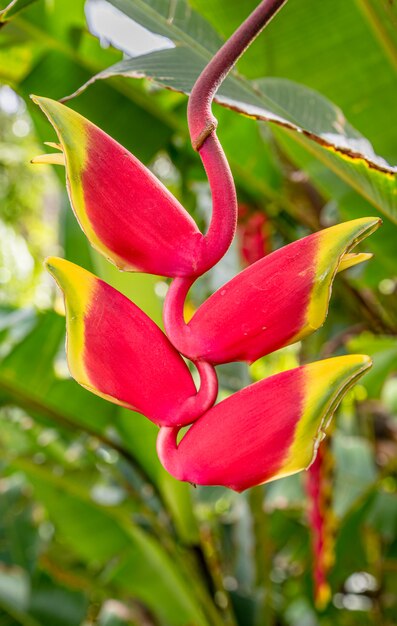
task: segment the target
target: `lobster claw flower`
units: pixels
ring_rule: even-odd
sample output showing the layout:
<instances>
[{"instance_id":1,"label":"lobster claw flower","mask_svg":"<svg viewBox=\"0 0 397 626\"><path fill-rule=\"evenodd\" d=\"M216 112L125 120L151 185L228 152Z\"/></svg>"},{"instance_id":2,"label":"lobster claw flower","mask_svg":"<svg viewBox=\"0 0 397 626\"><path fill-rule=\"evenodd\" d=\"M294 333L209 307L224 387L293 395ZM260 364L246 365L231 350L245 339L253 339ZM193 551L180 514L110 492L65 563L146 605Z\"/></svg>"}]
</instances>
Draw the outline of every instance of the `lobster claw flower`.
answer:
<instances>
[{"instance_id":1,"label":"lobster claw flower","mask_svg":"<svg viewBox=\"0 0 397 626\"><path fill-rule=\"evenodd\" d=\"M329 440L319 448L316 459L309 469L306 482L306 490L308 498L308 518L311 537L313 559L312 568L312 573L314 585L314 598L317 609L324 610L332 597L330 585L328 581L328 575L334 564L335 558L334 548L335 540L336 521L332 505L333 481L333 458L329 448Z\"/></svg>"},{"instance_id":2,"label":"lobster claw flower","mask_svg":"<svg viewBox=\"0 0 397 626\"><path fill-rule=\"evenodd\" d=\"M67 318L67 353L69 368L72 375L80 384L96 394L115 403L142 413L158 425L186 424L194 420L184 408L192 405L192 399L198 397L190 372L183 359L173 347L165 335L150 318L127 298L109 285L75 264L59 258L48 258L46 264L48 269L64 292Z\"/></svg>"},{"instance_id":3,"label":"lobster claw flower","mask_svg":"<svg viewBox=\"0 0 397 626\"><path fill-rule=\"evenodd\" d=\"M326 318L333 280L336 273L371 257L366 253L353 254L349 251L378 227L381 222L379 218L368 217L347 222L320 231L281 248L253 264L219 289L200 306L189 323L178 330L166 327L167 334L180 352L191 359L201 359L217 364L238 361L252 362L264 355L302 339L319 328Z\"/></svg>"},{"instance_id":4,"label":"lobster claw flower","mask_svg":"<svg viewBox=\"0 0 397 626\"><path fill-rule=\"evenodd\" d=\"M178 479L201 485L222 485L240 492L250 487L298 472L308 467L313 462L320 442L324 435L332 415L343 396L349 388L371 365L369 357L361 355L350 355L320 361L281 373L251 385L229 397L213 407L195 422L177 445L178 428L164 427L160 429L157 446L159 457L165 468Z\"/></svg>"},{"instance_id":5,"label":"lobster claw flower","mask_svg":"<svg viewBox=\"0 0 397 626\"><path fill-rule=\"evenodd\" d=\"M130 271L135 270L171 277L180 276L193 276L200 273L199 262L205 239L194 221L178 201L146 167L122 146L92 123L71 109L53 100L42 97L33 97L54 127L58 135L62 152L36 157L33 163L47 163L64 164L66 168L67 185L72 207L83 230L94 247L122 270Z\"/></svg>"}]
</instances>

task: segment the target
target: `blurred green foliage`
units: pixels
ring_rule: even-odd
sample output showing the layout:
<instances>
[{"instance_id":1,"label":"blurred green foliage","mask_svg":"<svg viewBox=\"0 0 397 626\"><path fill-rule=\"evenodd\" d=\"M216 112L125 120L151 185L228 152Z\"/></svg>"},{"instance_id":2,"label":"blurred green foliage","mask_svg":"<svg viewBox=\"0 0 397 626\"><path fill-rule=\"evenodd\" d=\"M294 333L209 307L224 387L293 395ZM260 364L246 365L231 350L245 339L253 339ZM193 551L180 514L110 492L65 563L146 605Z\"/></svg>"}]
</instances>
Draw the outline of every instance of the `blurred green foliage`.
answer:
<instances>
[{"instance_id":1,"label":"blurred green foliage","mask_svg":"<svg viewBox=\"0 0 397 626\"><path fill-rule=\"evenodd\" d=\"M383 212L384 225L364 246L376 255L371 262L337 277L326 325L308 340L262 359L249 369L240 364L219 367L222 397L254 380L310 360L345 352L362 352L372 355L375 366L345 400L337 416L332 438L333 474L332 504L326 514L335 518L335 554L330 576L332 600L324 610L317 610L313 599L312 560L305 476L295 476L238 495L221 488L196 488L173 480L160 465L155 452L156 427L145 418L96 398L69 378L64 347L64 322L55 290L40 268L43 256L56 252L91 269L128 295L159 324L167 282L158 277L121 274L90 249L71 212L65 192L63 169L29 165L29 160L42 150L38 142L54 140L53 131L27 98L30 92L57 98L70 94L93 76L121 60L121 50L105 46L88 30L83 0L25 1L0 3L0 181L0 624L7 626L222 626L357 626L393 626L397 621L397 253L397 225L385 216L380 196L377 178L371 179L371 194L364 194L312 143L216 106L220 137L235 175L240 200L267 214L273 249L335 221ZM397 163L397 127L394 123L397 66L396 7L386 0L313 0L288 4L238 64L239 72L249 80L276 77L299 82L329 97L390 164ZM147 81L117 76L93 84L69 103L125 145L164 181L204 228L210 209L210 196L199 159L190 148L186 122L186 98ZM160 2L152 0L112 0L111 4L153 32L176 38L176 33L196 51L194 40L211 52L238 24L257 2L232 0ZM237 242L218 266L199 281L192 295L192 307L240 269ZM307 127L318 128L325 110L302 104L302 88L287 82L289 111L299 106ZM158 70L158 53L148 53L143 61ZM90 2L91 15L105 4ZM120 17L128 33L128 19Z\"/></svg>"}]
</instances>

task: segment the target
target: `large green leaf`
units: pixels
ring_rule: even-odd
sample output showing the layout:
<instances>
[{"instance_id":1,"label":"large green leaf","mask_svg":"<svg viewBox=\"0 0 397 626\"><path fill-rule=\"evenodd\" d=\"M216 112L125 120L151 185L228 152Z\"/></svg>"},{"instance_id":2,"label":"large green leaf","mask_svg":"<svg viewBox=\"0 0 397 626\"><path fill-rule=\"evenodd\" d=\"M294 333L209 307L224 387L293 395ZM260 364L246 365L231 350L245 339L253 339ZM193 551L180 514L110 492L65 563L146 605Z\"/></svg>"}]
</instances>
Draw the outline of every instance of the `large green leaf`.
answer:
<instances>
[{"instance_id":1,"label":"large green leaf","mask_svg":"<svg viewBox=\"0 0 397 626\"><path fill-rule=\"evenodd\" d=\"M84 389L72 379L59 376L54 368L58 359L64 371L66 364L63 350L65 327L65 318L51 311L40 316L26 335L27 320L22 316L4 315L3 325L9 317L14 326L12 332L18 338L18 325L23 335L11 349L0 365L0 394L4 401L22 407L30 414L45 419L51 424L76 428L95 435L117 448L117 443L108 439L108 430L116 428L120 436L122 449L129 453L158 489L175 522L179 536L186 542L197 542L197 528L193 514L189 486L173 479L161 466L157 457L155 443L158 429L143 416L127 410L121 410ZM159 317L159 302L153 291L153 277L138 274L128 287L131 292L140 287L139 304L155 317ZM5 333L3 340L5 345L13 340ZM113 272L113 266L107 264L107 268Z\"/></svg>"},{"instance_id":2,"label":"large green leaf","mask_svg":"<svg viewBox=\"0 0 397 626\"><path fill-rule=\"evenodd\" d=\"M33 415L38 415L61 425L79 427L99 436L104 435L115 412L115 406L95 396L81 387L70 378L63 378L56 373L53 365L58 354L63 362L62 350L65 330L65 319L53 312L38 316L37 323L27 336L10 351L0 365L0 391L11 403L22 407Z\"/></svg>"},{"instance_id":3,"label":"large green leaf","mask_svg":"<svg viewBox=\"0 0 397 626\"><path fill-rule=\"evenodd\" d=\"M29 93L39 93L58 98L74 90L90 77L119 58L119 52L102 49L95 38L86 32L83 10L83 0L57 0L56 11L49 10L44 3L28 10L22 18L18 17L0 34L0 78L13 85L26 100L40 138L44 141L51 139L52 133L46 120L28 100ZM121 78L114 78L93 87L73 103L74 107L117 139L145 163L162 146L175 131L183 137L187 137L187 127L183 108L179 111L182 100L173 94L149 91L137 81L126 81ZM229 151L230 161L238 184L247 196L272 198L278 206L285 205L285 200L272 184L274 167L270 162L270 152L260 139L259 130L246 119L230 114L226 119L223 130L230 134L238 134L240 149L239 154ZM196 157L187 141L177 147L178 159L182 154L185 164ZM213 50L217 48L222 41L213 34ZM252 157L252 140L257 148L254 163ZM116 109L119 115L112 115ZM169 9L164 4L164 12Z\"/></svg>"},{"instance_id":4,"label":"large green leaf","mask_svg":"<svg viewBox=\"0 0 397 626\"><path fill-rule=\"evenodd\" d=\"M175 479L164 470L157 456L156 449L156 443L158 428L143 416L124 409L120 409L115 424L117 429L127 449L132 453L151 480L157 487L167 507L171 513L180 537L185 543L198 543L198 530L197 523L193 514L190 487L187 483L183 483Z\"/></svg>"},{"instance_id":5,"label":"large green leaf","mask_svg":"<svg viewBox=\"0 0 397 626\"><path fill-rule=\"evenodd\" d=\"M45 2L34 3L22 14L17 16L1 30L0 37L1 54L0 78L10 83L27 101L41 137L45 140L50 136L50 130L43 117L28 100L29 93L44 94L58 99L69 91L74 89L96 72L119 59L120 53L110 48L104 49L96 38L87 31L84 10L84 0L57 0L55 10ZM176 123L173 115L155 104L156 96L148 93L137 83L126 86L116 79L97 92L93 92L76 103L78 110L103 128L144 161L149 160L170 137ZM133 132L125 132L130 128L132 118L135 124ZM118 115L112 114L117 109Z\"/></svg>"},{"instance_id":6,"label":"large green leaf","mask_svg":"<svg viewBox=\"0 0 397 626\"><path fill-rule=\"evenodd\" d=\"M396 169L376 155L370 143L347 122L341 110L315 92L286 80L262 79L251 82L237 74L231 74L223 84L216 95L216 102L256 119L270 121L294 132L292 136L298 142L304 141L323 158L328 166L393 220L397 222L396 181ZM191 11L187 21L165 19L164 6L150 0L134 3L130 0L113 0L113 4L127 15L147 26L146 16L152 17L157 10L162 35L166 34L175 43L176 47L125 60L96 75L75 93L80 92L99 78L122 76L137 78L145 77L173 90L189 93L196 79L212 56L212 36L207 41L207 31L197 26L203 18ZM184 3L179 3L181 14Z\"/></svg>"},{"instance_id":7,"label":"large green leaf","mask_svg":"<svg viewBox=\"0 0 397 626\"><path fill-rule=\"evenodd\" d=\"M397 14L396 4L385 0L310 0L298 2L290 0L243 56L239 63L240 72L252 79L267 76L288 78L316 90L338 105L352 124L370 138L377 151L393 163L397 158L397 130L394 123L396 99L397 41L397 31L395 27ZM257 4L257 0L211 0L188 0L191 4L209 20L226 39Z\"/></svg>"},{"instance_id":8,"label":"large green leaf","mask_svg":"<svg viewBox=\"0 0 397 626\"><path fill-rule=\"evenodd\" d=\"M184 0L177 2L170 2L166 0L110 0L110 4L114 6L128 17L137 22L152 32L178 42L185 43L190 47L192 42L196 42L196 48L213 54L221 45L222 39L206 20L200 16L197 12L192 10L190 4Z\"/></svg>"},{"instance_id":9,"label":"large green leaf","mask_svg":"<svg viewBox=\"0 0 397 626\"><path fill-rule=\"evenodd\" d=\"M43 503L66 543L87 563L103 569L112 558L113 564L106 570L106 580L121 589L128 595L134 595L146 604L164 623L182 626L191 623L201 626L207 623L197 602L194 590L170 557L156 540L134 524L130 517L116 507L98 505L83 487L64 477L57 476L46 468L41 467L25 459L18 459L13 462L15 468L23 471L34 487L37 498Z\"/></svg>"}]
</instances>

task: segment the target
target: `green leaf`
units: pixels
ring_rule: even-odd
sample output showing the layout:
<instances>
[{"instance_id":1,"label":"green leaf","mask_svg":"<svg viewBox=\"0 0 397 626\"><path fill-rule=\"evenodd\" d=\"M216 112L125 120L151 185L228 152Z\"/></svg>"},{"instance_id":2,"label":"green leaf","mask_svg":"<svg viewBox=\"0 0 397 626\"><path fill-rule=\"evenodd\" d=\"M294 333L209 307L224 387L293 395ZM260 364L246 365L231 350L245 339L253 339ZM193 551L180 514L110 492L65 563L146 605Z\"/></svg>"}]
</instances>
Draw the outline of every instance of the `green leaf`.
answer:
<instances>
[{"instance_id":1,"label":"green leaf","mask_svg":"<svg viewBox=\"0 0 397 626\"><path fill-rule=\"evenodd\" d=\"M397 47L396 23L397 11L395 3L375 0L321 0L305 0L305 2L288 2L243 56L238 65L241 72L252 79L265 76L283 77L305 85L321 93L339 106L352 124L370 138L377 151L393 162L397 157L397 129L395 123L395 91ZM200 11L226 39L257 5L257 0L189 0L193 7ZM385 38L380 35L386 31L391 33L389 49L393 51L393 63L385 50ZM372 18L368 10L369 6L377 11L377 21Z\"/></svg>"},{"instance_id":2,"label":"green leaf","mask_svg":"<svg viewBox=\"0 0 397 626\"><path fill-rule=\"evenodd\" d=\"M10 402L25 409L31 414L40 416L61 425L79 427L89 432L99 435L105 433L107 426L111 423L115 410L113 405L91 394L69 378L62 378L57 374L53 364L58 354L64 362L60 349L64 342L65 319L52 311L38 316L36 324L26 337L11 350L0 365L0 393L4 394Z\"/></svg>"},{"instance_id":3,"label":"green leaf","mask_svg":"<svg viewBox=\"0 0 397 626\"><path fill-rule=\"evenodd\" d=\"M81 485L76 485L72 480L57 476L46 468L38 466L26 459L19 459L12 462L14 467L24 472L34 487L36 496L45 506L51 518L66 542L88 565L103 568L107 566L106 581L141 600L161 619L176 626L184 626L190 622L201 626L207 624L196 599L194 590L178 569L174 562L157 541L137 526L130 517L117 507L101 506L94 501Z\"/></svg>"},{"instance_id":4,"label":"green leaf","mask_svg":"<svg viewBox=\"0 0 397 626\"><path fill-rule=\"evenodd\" d=\"M340 433L337 433L333 438L333 444L332 449L335 456L336 466L335 488L334 495L334 511L338 517L343 517L346 513L352 507L352 503L365 493L369 486L374 483L376 476L376 469L371 447L368 441L361 437L355 437Z\"/></svg>"},{"instance_id":5,"label":"green leaf","mask_svg":"<svg viewBox=\"0 0 397 626\"><path fill-rule=\"evenodd\" d=\"M33 580L29 607L29 611L41 624L51 624L51 626L69 626L72 624L81 624L84 620L88 607L88 602L86 597L78 591L68 589L65 587L55 583L50 577L42 572L39 572Z\"/></svg>"},{"instance_id":6,"label":"green leaf","mask_svg":"<svg viewBox=\"0 0 397 626\"><path fill-rule=\"evenodd\" d=\"M122 439L124 446L132 453L151 480L158 488L174 520L179 535L184 543L198 543L198 531L197 524L192 510L191 489L190 485L176 480L166 472L161 465L156 452L156 443L158 428L143 416L124 409L120 409L115 424L116 428Z\"/></svg>"},{"instance_id":7,"label":"green leaf","mask_svg":"<svg viewBox=\"0 0 397 626\"><path fill-rule=\"evenodd\" d=\"M211 53L215 53L223 41L216 32L200 14L192 10L188 2L184 0L177 2L171 2L151 0L110 0L110 4L114 6L128 17L137 22L152 32L170 39L175 42L187 43L190 47L192 42L196 42L196 46Z\"/></svg>"},{"instance_id":8,"label":"green leaf","mask_svg":"<svg viewBox=\"0 0 397 626\"><path fill-rule=\"evenodd\" d=\"M363 333L363 334L348 341L348 348L351 353L364 353L370 355L373 361L373 366L361 383L366 389L370 398L379 399L385 382L391 373L397 372L397 340L393 337L374 336L369 333Z\"/></svg>"},{"instance_id":9,"label":"green leaf","mask_svg":"<svg viewBox=\"0 0 397 626\"><path fill-rule=\"evenodd\" d=\"M269 121L292 131L291 137L311 150L345 181L397 223L397 199L396 169L376 155L370 143L347 122L341 110L319 94L307 88L284 79L257 79L252 83L240 75L231 74L221 86L215 98L222 105L259 120ZM211 58L211 41L207 44L206 31L196 28L196 19L202 21L198 14L191 12L185 24L181 21L166 20L161 10L158 15L161 26L161 34L167 34L177 47L122 61L95 76L72 95L76 95L97 80L118 76L137 78L146 77L167 88L186 93L190 92L196 79ZM153 1L133 3L129 0L113 0L113 4L129 16L147 26L146 16L152 17L157 6ZM184 3L178 3L181 12Z\"/></svg>"},{"instance_id":10,"label":"green leaf","mask_svg":"<svg viewBox=\"0 0 397 626\"><path fill-rule=\"evenodd\" d=\"M23 408L31 415L46 419L58 425L73 427L104 438L110 426L119 430L124 448L129 451L156 485L170 510L180 536L185 543L197 542L197 529L192 510L189 486L173 479L161 466L158 460L155 445L157 430L144 416L125 410L117 417L118 408L85 390L69 378L59 378L54 368L54 362L60 358L64 369L66 365L64 352L61 348L64 342L65 319L52 311L39 317L33 327L10 351L0 366L0 394L4 395L5 400ZM136 275L128 287L131 296L135 291L142 294L137 303L154 316L160 318L160 304L152 289L155 281L152 276ZM14 321L14 333L19 319L14 314L9 321ZM117 276L128 277L106 264ZM26 327L26 319L20 315L22 330Z\"/></svg>"}]
</instances>

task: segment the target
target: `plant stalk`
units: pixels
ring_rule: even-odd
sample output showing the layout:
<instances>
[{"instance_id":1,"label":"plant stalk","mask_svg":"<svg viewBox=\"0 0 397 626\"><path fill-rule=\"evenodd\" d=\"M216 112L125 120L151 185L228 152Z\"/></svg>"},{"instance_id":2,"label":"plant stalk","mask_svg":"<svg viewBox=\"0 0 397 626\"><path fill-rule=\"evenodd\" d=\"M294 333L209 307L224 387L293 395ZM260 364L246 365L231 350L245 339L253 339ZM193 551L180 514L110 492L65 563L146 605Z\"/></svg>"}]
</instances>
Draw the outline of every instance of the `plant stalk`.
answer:
<instances>
[{"instance_id":1,"label":"plant stalk","mask_svg":"<svg viewBox=\"0 0 397 626\"><path fill-rule=\"evenodd\" d=\"M230 167L216 133L216 120L211 111L212 101L217 90L242 54L287 0L263 0L258 6L220 49L199 76L192 90L188 104L188 119L189 131L193 148L199 152L206 172L212 195L212 217L200 254L199 273L201 274L213 267L225 254L235 235L237 220L237 199L236 190ZM175 278L169 289L164 306L164 324L168 337L178 350L184 353L189 337L189 331L183 316L184 303L188 292L197 276ZM205 379L201 386L203 398L206 388L210 396L216 397L214 384ZM208 367L199 369L200 377L204 371L209 376Z\"/></svg>"},{"instance_id":2,"label":"plant stalk","mask_svg":"<svg viewBox=\"0 0 397 626\"><path fill-rule=\"evenodd\" d=\"M220 86L240 57L287 0L262 0L259 5L219 50L200 75L192 89L188 105L188 116L189 130L193 147L198 151L207 139L215 130L217 122L211 111L211 107L214 96Z\"/></svg>"},{"instance_id":3,"label":"plant stalk","mask_svg":"<svg viewBox=\"0 0 397 626\"><path fill-rule=\"evenodd\" d=\"M212 216L209 228L205 237L205 249L203 255L204 272L208 270L223 257L230 245L235 234L237 219L237 199L235 185L229 165L221 145L216 135L217 120L212 113L211 106L216 92L239 58L286 1L287 0L263 0L260 4L218 51L200 75L192 89L188 104L188 119L189 131L193 148L198 151L207 174L212 196Z\"/></svg>"}]
</instances>

